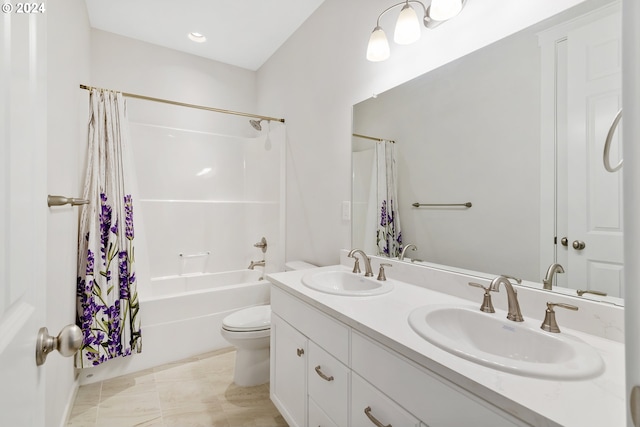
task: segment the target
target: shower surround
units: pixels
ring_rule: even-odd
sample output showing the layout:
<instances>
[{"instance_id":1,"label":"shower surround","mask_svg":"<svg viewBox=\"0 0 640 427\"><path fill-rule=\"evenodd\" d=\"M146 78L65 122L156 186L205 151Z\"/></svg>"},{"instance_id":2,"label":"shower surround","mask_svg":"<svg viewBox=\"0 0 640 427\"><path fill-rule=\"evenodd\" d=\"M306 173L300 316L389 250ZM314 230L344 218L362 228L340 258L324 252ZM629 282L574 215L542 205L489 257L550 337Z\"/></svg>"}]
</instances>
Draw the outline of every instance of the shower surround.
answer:
<instances>
[{"instance_id":1,"label":"shower surround","mask_svg":"<svg viewBox=\"0 0 640 427\"><path fill-rule=\"evenodd\" d=\"M261 278L265 272L283 271L284 262L284 190L284 152L285 128L282 123L262 123L262 131L255 130L247 119L223 115L223 132L212 131L211 121L199 127L196 120L189 120L191 129L163 126L130 119L130 136L136 179L135 188L138 246L136 250L140 300L140 313L145 340L142 353L104 366L82 371L80 381L84 384L106 379L229 346L220 335L221 322L226 315L242 307L269 303L268 284ZM266 253L254 246L263 236L269 242ZM250 262L263 260L266 266L248 270ZM146 106L132 103L136 110Z\"/></svg>"}]
</instances>

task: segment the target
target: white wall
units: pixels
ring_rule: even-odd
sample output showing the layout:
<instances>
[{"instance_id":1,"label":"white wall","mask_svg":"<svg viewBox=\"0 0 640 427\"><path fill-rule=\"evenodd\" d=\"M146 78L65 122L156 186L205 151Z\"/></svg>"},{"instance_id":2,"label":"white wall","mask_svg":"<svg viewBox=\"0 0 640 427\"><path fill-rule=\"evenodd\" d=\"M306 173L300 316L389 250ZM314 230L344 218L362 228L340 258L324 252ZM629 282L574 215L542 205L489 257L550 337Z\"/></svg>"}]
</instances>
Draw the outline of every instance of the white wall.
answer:
<instances>
[{"instance_id":1,"label":"white wall","mask_svg":"<svg viewBox=\"0 0 640 427\"><path fill-rule=\"evenodd\" d=\"M288 145L287 152L287 259L302 259L322 265L338 263L338 249L350 247L350 224L341 217L341 201L350 200L351 144L351 111L354 104L495 41L580 2L580 0L566 0L543 3L531 0L516 2L505 0L471 1L459 16L434 30L423 30L423 38L414 45L398 46L391 43L391 59L381 63L370 63L365 58L367 42L379 13L390 5L387 0L327 0L258 72L259 107L287 120ZM393 14L388 13L381 22L390 38L393 31Z\"/></svg>"},{"instance_id":2,"label":"white wall","mask_svg":"<svg viewBox=\"0 0 640 427\"><path fill-rule=\"evenodd\" d=\"M121 36L99 30L91 29L91 81L89 85L158 98L229 110L256 113L256 76L255 72ZM130 121L181 128L232 134L236 131L243 136L256 136L248 122L248 118L172 106L147 101L128 99L128 117Z\"/></svg>"},{"instance_id":3,"label":"white wall","mask_svg":"<svg viewBox=\"0 0 640 427\"><path fill-rule=\"evenodd\" d=\"M90 30L84 0L69 0L61 2L47 2L48 25L47 34L48 53L47 62L48 111L47 124L47 188L48 194L76 197L82 197L82 170L86 149L86 126L88 114L86 93L78 88L79 84L89 81ZM47 226L47 317L46 324L50 334L55 335L67 324L75 324L77 241L79 207L50 207ZM56 353L49 356L45 365L46 381L46 425L57 426L63 422L75 387L73 358L64 358Z\"/></svg>"}]
</instances>

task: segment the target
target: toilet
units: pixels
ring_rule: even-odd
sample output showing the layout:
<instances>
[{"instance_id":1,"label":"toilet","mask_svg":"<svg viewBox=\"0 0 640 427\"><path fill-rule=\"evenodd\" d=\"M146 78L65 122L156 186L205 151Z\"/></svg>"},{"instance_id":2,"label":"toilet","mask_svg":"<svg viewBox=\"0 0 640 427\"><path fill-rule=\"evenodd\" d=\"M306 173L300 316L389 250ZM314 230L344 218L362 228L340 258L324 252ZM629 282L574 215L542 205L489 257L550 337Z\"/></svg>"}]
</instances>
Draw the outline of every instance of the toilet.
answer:
<instances>
[{"instance_id":1,"label":"toilet","mask_svg":"<svg viewBox=\"0 0 640 427\"><path fill-rule=\"evenodd\" d=\"M237 311L225 317L222 322L221 336L236 348L236 356L234 376L234 383L239 386L246 387L260 385L269 381L271 308L269 304L245 308ZM285 264L285 271L298 270L317 267L303 261L293 261Z\"/></svg>"}]
</instances>

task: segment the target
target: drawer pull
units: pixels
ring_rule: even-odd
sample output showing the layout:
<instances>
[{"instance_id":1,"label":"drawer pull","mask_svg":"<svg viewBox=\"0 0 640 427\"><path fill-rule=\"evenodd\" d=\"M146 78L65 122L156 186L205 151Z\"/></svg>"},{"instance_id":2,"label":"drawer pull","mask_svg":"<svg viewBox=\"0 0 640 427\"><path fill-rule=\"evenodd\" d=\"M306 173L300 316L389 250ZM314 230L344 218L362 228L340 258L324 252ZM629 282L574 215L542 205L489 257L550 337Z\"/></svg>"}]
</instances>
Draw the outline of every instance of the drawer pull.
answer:
<instances>
[{"instance_id":1,"label":"drawer pull","mask_svg":"<svg viewBox=\"0 0 640 427\"><path fill-rule=\"evenodd\" d=\"M315 369L316 373L323 379L327 381L333 381L335 377L331 376L326 376L321 370L321 366L319 365L315 367Z\"/></svg>"},{"instance_id":2,"label":"drawer pull","mask_svg":"<svg viewBox=\"0 0 640 427\"><path fill-rule=\"evenodd\" d=\"M371 414L372 409L369 405L368 407L364 409L364 412L369 419L374 424L378 427L392 427L391 423L385 426L384 424L383 424Z\"/></svg>"},{"instance_id":3,"label":"drawer pull","mask_svg":"<svg viewBox=\"0 0 640 427\"><path fill-rule=\"evenodd\" d=\"M296 348L297 356L301 358L304 353L304 349L302 348L298 348L297 350Z\"/></svg>"}]
</instances>

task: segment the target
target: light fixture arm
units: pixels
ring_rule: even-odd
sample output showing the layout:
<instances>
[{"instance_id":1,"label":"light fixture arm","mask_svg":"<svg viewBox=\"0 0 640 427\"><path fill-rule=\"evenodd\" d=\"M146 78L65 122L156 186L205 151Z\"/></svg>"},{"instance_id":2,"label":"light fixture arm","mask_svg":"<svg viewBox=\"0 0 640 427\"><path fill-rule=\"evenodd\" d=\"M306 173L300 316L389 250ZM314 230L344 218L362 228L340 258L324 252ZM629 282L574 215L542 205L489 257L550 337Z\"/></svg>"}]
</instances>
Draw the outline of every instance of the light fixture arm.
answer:
<instances>
[{"instance_id":1,"label":"light fixture arm","mask_svg":"<svg viewBox=\"0 0 640 427\"><path fill-rule=\"evenodd\" d=\"M366 57L369 61L378 62L388 59L390 55L389 45L384 31L380 24L381 18L389 11L399 6L403 6L396 24L394 36L394 41L398 44L403 45L407 45L417 41L420 37L420 30L419 19L414 9L409 3L418 3L422 8L423 12L423 25L429 29L433 29L437 27L442 23L452 18L458 14L466 4L467 0L448 0L448 3L437 3L434 5L435 0L429 0L429 6L418 0L404 0L389 7L382 11L377 17L376 26L370 36L368 45ZM435 13L437 19L432 18L432 13Z\"/></svg>"},{"instance_id":2,"label":"light fixture arm","mask_svg":"<svg viewBox=\"0 0 640 427\"><path fill-rule=\"evenodd\" d=\"M410 3L417 3L421 5L423 9L424 13L424 17L423 20L426 27L427 24L427 20L431 21L427 14L427 8L421 1L415 0L406 0L399 3L393 5L389 7L380 13L377 19L376 27L380 27L380 20L382 17L384 15L389 11L396 7L409 4Z\"/></svg>"}]
</instances>

